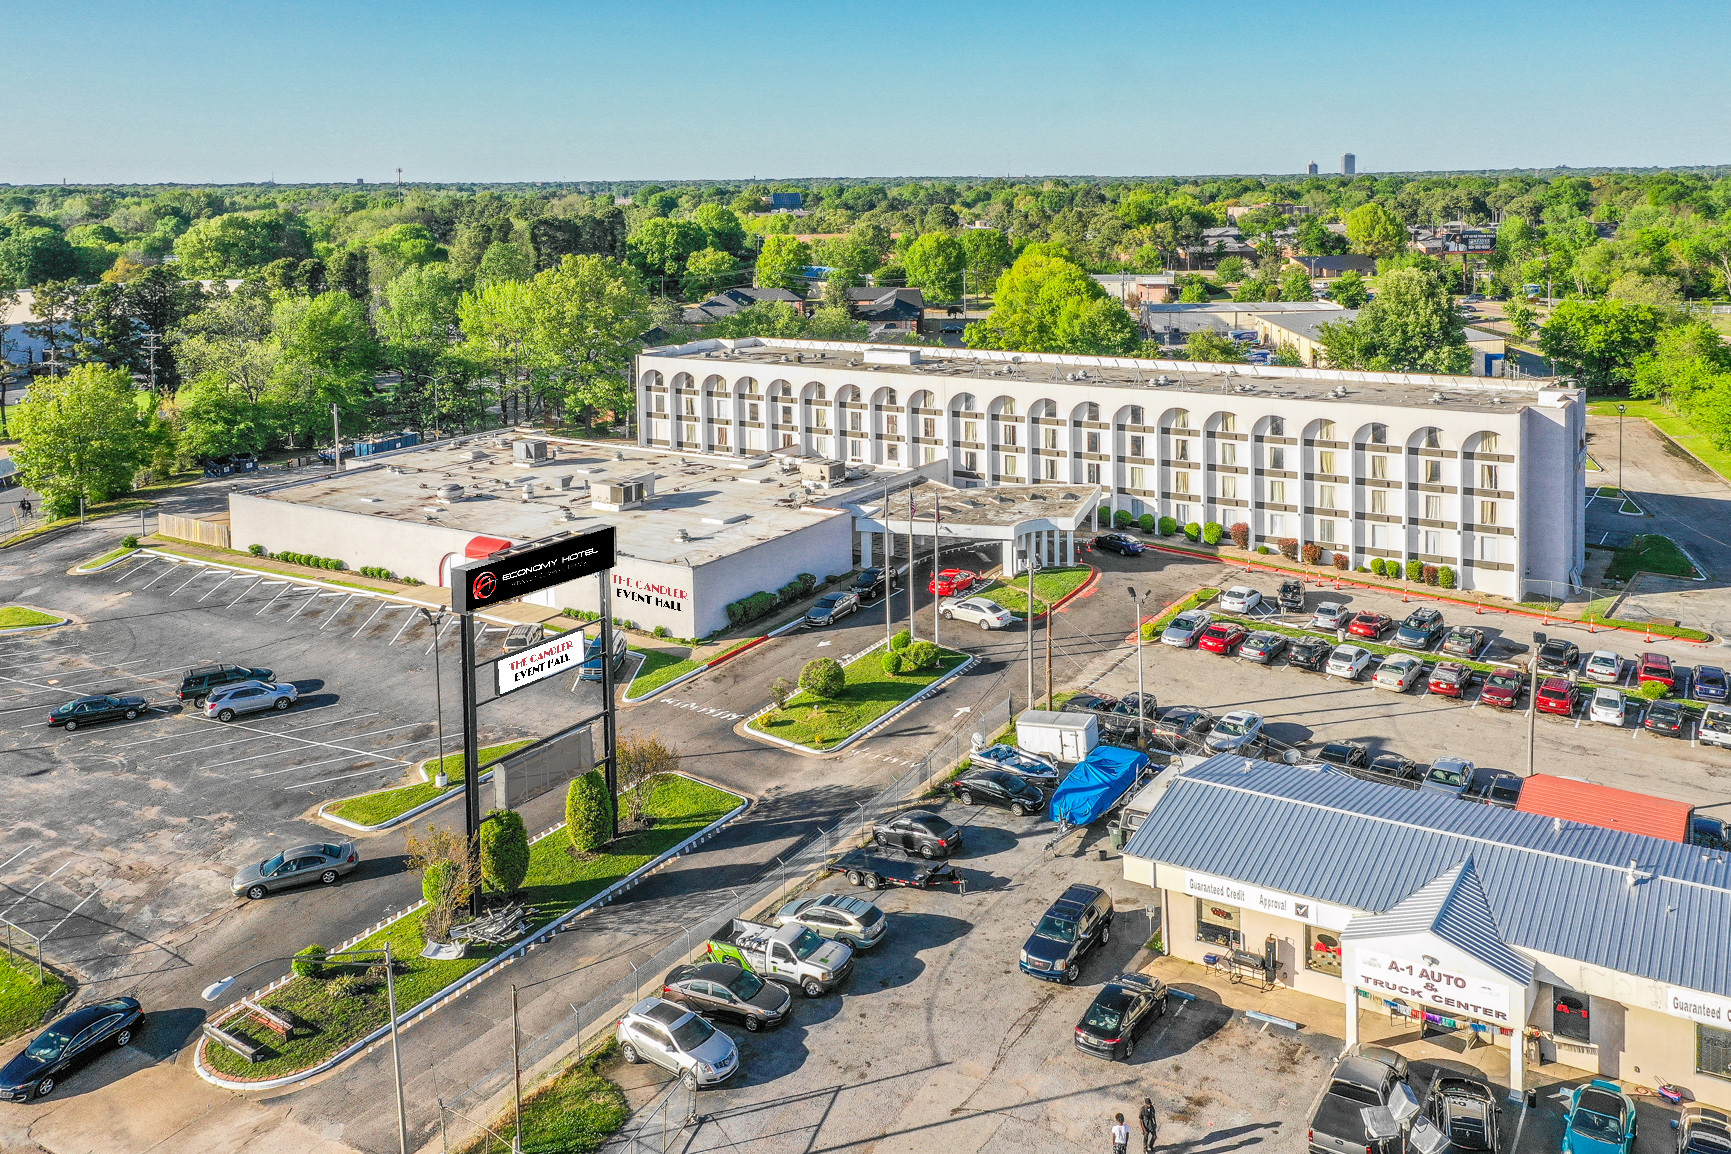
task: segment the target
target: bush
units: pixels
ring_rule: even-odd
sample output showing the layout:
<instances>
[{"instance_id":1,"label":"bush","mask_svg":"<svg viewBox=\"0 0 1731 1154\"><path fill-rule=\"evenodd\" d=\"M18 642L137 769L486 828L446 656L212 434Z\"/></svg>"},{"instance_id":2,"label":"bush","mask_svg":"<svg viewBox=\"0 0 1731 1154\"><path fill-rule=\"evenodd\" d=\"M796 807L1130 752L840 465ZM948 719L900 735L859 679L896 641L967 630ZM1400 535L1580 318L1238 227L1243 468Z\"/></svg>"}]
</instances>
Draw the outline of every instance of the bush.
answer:
<instances>
[{"instance_id":1,"label":"bush","mask_svg":"<svg viewBox=\"0 0 1731 1154\"><path fill-rule=\"evenodd\" d=\"M388 568L372 566L363 566L359 571L362 575L378 579L387 580L395 579L392 571Z\"/></svg>"},{"instance_id":2,"label":"bush","mask_svg":"<svg viewBox=\"0 0 1731 1154\"><path fill-rule=\"evenodd\" d=\"M120 544L122 548L131 549L136 549L139 544L139 538L135 535L130 534L122 537Z\"/></svg>"},{"instance_id":3,"label":"bush","mask_svg":"<svg viewBox=\"0 0 1731 1154\"><path fill-rule=\"evenodd\" d=\"M1177 521L1173 518L1169 517L1161 517L1158 522L1158 531L1161 536L1170 536L1178 532L1179 526Z\"/></svg>"},{"instance_id":4,"label":"bush","mask_svg":"<svg viewBox=\"0 0 1731 1154\"><path fill-rule=\"evenodd\" d=\"M456 868L452 863L444 861L429 863L423 871L422 882L423 898L430 904L438 904L439 895L446 891L450 884L450 879Z\"/></svg>"},{"instance_id":5,"label":"bush","mask_svg":"<svg viewBox=\"0 0 1731 1154\"><path fill-rule=\"evenodd\" d=\"M889 643L890 650L899 652L906 649L912 640L910 630L902 629L893 635Z\"/></svg>"},{"instance_id":6,"label":"bush","mask_svg":"<svg viewBox=\"0 0 1731 1154\"><path fill-rule=\"evenodd\" d=\"M1109 505L1102 504L1097 510L1096 521L1097 526L1103 527L1111 524L1112 512Z\"/></svg>"},{"instance_id":7,"label":"bush","mask_svg":"<svg viewBox=\"0 0 1731 1154\"><path fill-rule=\"evenodd\" d=\"M929 641L919 641L910 645L903 656L903 671L915 671L925 669L936 665L940 657L940 651L937 645Z\"/></svg>"},{"instance_id":8,"label":"bush","mask_svg":"<svg viewBox=\"0 0 1731 1154\"><path fill-rule=\"evenodd\" d=\"M1154 533L1157 524L1157 520L1153 514L1149 513L1143 513L1137 520L1138 526L1143 533Z\"/></svg>"},{"instance_id":9,"label":"bush","mask_svg":"<svg viewBox=\"0 0 1731 1154\"><path fill-rule=\"evenodd\" d=\"M1409 581L1417 581L1421 579L1423 574L1423 563L1415 559L1405 562L1404 573L1405 579Z\"/></svg>"},{"instance_id":10,"label":"bush","mask_svg":"<svg viewBox=\"0 0 1731 1154\"><path fill-rule=\"evenodd\" d=\"M1256 552L1261 555L1269 555L1273 551L1265 544L1263 545L1257 545Z\"/></svg>"},{"instance_id":11,"label":"bush","mask_svg":"<svg viewBox=\"0 0 1731 1154\"><path fill-rule=\"evenodd\" d=\"M746 623L764 616L773 611L777 605L776 595L766 591L759 591L726 606L726 611L731 623L737 625ZM591 620L596 618L599 614L589 614L582 619ZM581 616L583 611L568 611Z\"/></svg>"},{"instance_id":12,"label":"bush","mask_svg":"<svg viewBox=\"0 0 1731 1154\"><path fill-rule=\"evenodd\" d=\"M1245 549L1249 548L1250 530L1249 524L1243 522L1233 523L1230 529L1231 540L1237 548Z\"/></svg>"},{"instance_id":13,"label":"bush","mask_svg":"<svg viewBox=\"0 0 1731 1154\"><path fill-rule=\"evenodd\" d=\"M1336 551L1333 555L1333 564L1336 569L1344 571L1349 568L1349 555L1343 551Z\"/></svg>"},{"instance_id":14,"label":"bush","mask_svg":"<svg viewBox=\"0 0 1731 1154\"><path fill-rule=\"evenodd\" d=\"M900 652L895 650L887 650L880 655L880 664L884 673L891 676L899 675L902 670L902 656Z\"/></svg>"},{"instance_id":15,"label":"bush","mask_svg":"<svg viewBox=\"0 0 1731 1154\"><path fill-rule=\"evenodd\" d=\"M566 805L566 830L574 850L580 853L588 853L607 842L610 831L610 814L605 782L600 772L593 770L573 780L569 788Z\"/></svg>"},{"instance_id":16,"label":"bush","mask_svg":"<svg viewBox=\"0 0 1731 1154\"><path fill-rule=\"evenodd\" d=\"M482 880L495 891L504 894L513 894L522 888L529 866L529 842L522 817L515 810L491 810L480 829L480 855Z\"/></svg>"},{"instance_id":17,"label":"bush","mask_svg":"<svg viewBox=\"0 0 1731 1154\"><path fill-rule=\"evenodd\" d=\"M1357 567L1355 571L1361 573L1367 573L1371 571L1365 566L1362 565Z\"/></svg>"},{"instance_id":18,"label":"bush","mask_svg":"<svg viewBox=\"0 0 1731 1154\"><path fill-rule=\"evenodd\" d=\"M1648 701L1655 701L1667 695L1668 690L1664 683L1656 681L1646 681L1639 685L1637 692L1640 696Z\"/></svg>"},{"instance_id":19,"label":"bush","mask_svg":"<svg viewBox=\"0 0 1731 1154\"><path fill-rule=\"evenodd\" d=\"M656 626L651 635L656 638L666 638L670 636L670 631L664 626Z\"/></svg>"},{"instance_id":20,"label":"bush","mask_svg":"<svg viewBox=\"0 0 1731 1154\"><path fill-rule=\"evenodd\" d=\"M1130 513L1125 510L1119 510L1114 514L1113 521L1115 527L1121 529L1127 528L1131 526L1133 519Z\"/></svg>"},{"instance_id":21,"label":"bush","mask_svg":"<svg viewBox=\"0 0 1731 1154\"><path fill-rule=\"evenodd\" d=\"M312 979L322 978L326 970L325 961L328 950L321 944L312 944L297 952L291 964L292 972L297 976Z\"/></svg>"},{"instance_id":22,"label":"bush","mask_svg":"<svg viewBox=\"0 0 1731 1154\"><path fill-rule=\"evenodd\" d=\"M1436 586L1439 584L1440 576L1439 568L1434 565L1427 564L1422 566L1422 578L1424 583L1429 586Z\"/></svg>"},{"instance_id":23,"label":"bush","mask_svg":"<svg viewBox=\"0 0 1731 1154\"><path fill-rule=\"evenodd\" d=\"M1212 546L1219 543L1225 531L1223 526L1213 521L1203 524L1202 539L1204 543Z\"/></svg>"},{"instance_id":24,"label":"bush","mask_svg":"<svg viewBox=\"0 0 1731 1154\"><path fill-rule=\"evenodd\" d=\"M846 681L845 673L840 663L831 658L818 658L806 663L799 676L799 685L815 696L828 700L838 697L845 687Z\"/></svg>"},{"instance_id":25,"label":"bush","mask_svg":"<svg viewBox=\"0 0 1731 1154\"><path fill-rule=\"evenodd\" d=\"M1455 589L1457 585L1457 574L1455 568L1448 566L1441 566L1438 571L1438 584L1445 589Z\"/></svg>"},{"instance_id":26,"label":"bush","mask_svg":"<svg viewBox=\"0 0 1731 1154\"><path fill-rule=\"evenodd\" d=\"M1290 559L1298 560L1298 542L1296 538L1284 537L1277 540L1277 545L1280 553Z\"/></svg>"},{"instance_id":27,"label":"bush","mask_svg":"<svg viewBox=\"0 0 1731 1154\"><path fill-rule=\"evenodd\" d=\"M1370 564L1370 571L1375 575L1382 576L1386 575L1387 564L1384 558L1378 557L1372 560Z\"/></svg>"},{"instance_id":28,"label":"bush","mask_svg":"<svg viewBox=\"0 0 1731 1154\"><path fill-rule=\"evenodd\" d=\"M260 544L253 544L248 547L249 554L256 557L265 555L265 548Z\"/></svg>"},{"instance_id":29,"label":"bush","mask_svg":"<svg viewBox=\"0 0 1731 1154\"><path fill-rule=\"evenodd\" d=\"M1321 562L1323 551L1322 547L1314 542L1307 542L1302 546L1301 553L1304 564L1315 565Z\"/></svg>"},{"instance_id":30,"label":"bush","mask_svg":"<svg viewBox=\"0 0 1731 1154\"><path fill-rule=\"evenodd\" d=\"M1195 542L1199 539L1201 531L1201 527L1199 523L1195 522L1190 522L1183 527L1183 532L1186 538L1191 542Z\"/></svg>"}]
</instances>

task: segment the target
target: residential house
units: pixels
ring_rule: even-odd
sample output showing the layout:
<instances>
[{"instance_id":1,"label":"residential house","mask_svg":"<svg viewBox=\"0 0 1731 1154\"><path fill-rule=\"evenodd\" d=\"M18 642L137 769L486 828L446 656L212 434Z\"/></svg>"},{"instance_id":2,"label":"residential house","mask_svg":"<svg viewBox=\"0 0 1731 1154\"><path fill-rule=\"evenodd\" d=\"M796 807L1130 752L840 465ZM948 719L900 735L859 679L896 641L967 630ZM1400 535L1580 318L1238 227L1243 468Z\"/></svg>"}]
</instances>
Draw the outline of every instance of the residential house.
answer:
<instances>
[{"instance_id":1,"label":"residential house","mask_svg":"<svg viewBox=\"0 0 1731 1154\"><path fill-rule=\"evenodd\" d=\"M1142 303L1164 303L1176 300L1179 292L1176 283L1176 275L1171 273L1144 274L1132 273L1093 274L1092 279L1102 287L1110 296L1123 302L1133 310Z\"/></svg>"}]
</instances>

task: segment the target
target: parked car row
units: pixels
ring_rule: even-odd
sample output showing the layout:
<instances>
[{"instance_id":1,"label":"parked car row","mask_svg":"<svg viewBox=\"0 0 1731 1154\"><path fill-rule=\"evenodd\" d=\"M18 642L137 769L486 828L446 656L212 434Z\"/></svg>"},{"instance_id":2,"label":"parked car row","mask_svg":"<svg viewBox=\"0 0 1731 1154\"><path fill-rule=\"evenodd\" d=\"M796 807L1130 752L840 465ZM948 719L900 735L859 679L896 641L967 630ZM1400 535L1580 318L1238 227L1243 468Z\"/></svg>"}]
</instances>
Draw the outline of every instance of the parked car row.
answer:
<instances>
[{"instance_id":1,"label":"parked car row","mask_svg":"<svg viewBox=\"0 0 1731 1154\"><path fill-rule=\"evenodd\" d=\"M196 667L186 671L174 697L209 718L227 723L246 713L288 710L298 701L298 688L291 683L277 683L273 670L222 663ZM110 721L136 719L153 709L147 698L128 694L98 694L78 697L49 710L46 725L72 732L87 726Z\"/></svg>"}]
</instances>

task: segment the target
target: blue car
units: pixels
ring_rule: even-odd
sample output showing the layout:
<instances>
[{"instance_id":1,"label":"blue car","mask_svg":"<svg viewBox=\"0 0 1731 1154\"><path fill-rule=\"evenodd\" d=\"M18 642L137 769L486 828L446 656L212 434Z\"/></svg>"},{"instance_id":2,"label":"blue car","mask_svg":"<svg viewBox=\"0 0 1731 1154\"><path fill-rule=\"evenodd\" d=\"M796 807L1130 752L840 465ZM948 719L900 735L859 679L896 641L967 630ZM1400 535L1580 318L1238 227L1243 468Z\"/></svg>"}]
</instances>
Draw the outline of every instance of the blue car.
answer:
<instances>
[{"instance_id":1,"label":"blue car","mask_svg":"<svg viewBox=\"0 0 1731 1154\"><path fill-rule=\"evenodd\" d=\"M1122 532L1108 532L1095 537L1092 543L1094 548L1118 553L1125 556L1135 556L1145 552L1145 544Z\"/></svg>"},{"instance_id":2,"label":"blue car","mask_svg":"<svg viewBox=\"0 0 1731 1154\"><path fill-rule=\"evenodd\" d=\"M1575 1089L1569 1100L1561 1146L1561 1154L1630 1154L1636 1137L1636 1110L1633 1102L1613 1081L1595 1079Z\"/></svg>"},{"instance_id":3,"label":"blue car","mask_svg":"<svg viewBox=\"0 0 1731 1154\"><path fill-rule=\"evenodd\" d=\"M1695 671L1694 697L1701 701L1723 702L1727 701L1727 676L1724 669L1717 667L1698 667Z\"/></svg>"},{"instance_id":4,"label":"blue car","mask_svg":"<svg viewBox=\"0 0 1731 1154\"><path fill-rule=\"evenodd\" d=\"M598 682L603 679L603 674L601 657L602 643L600 635L593 635L587 638L584 653L585 659L579 673L580 680ZM614 659L613 664L615 672L628 654L628 645L623 631L617 630L613 634Z\"/></svg>"}]
</instances>

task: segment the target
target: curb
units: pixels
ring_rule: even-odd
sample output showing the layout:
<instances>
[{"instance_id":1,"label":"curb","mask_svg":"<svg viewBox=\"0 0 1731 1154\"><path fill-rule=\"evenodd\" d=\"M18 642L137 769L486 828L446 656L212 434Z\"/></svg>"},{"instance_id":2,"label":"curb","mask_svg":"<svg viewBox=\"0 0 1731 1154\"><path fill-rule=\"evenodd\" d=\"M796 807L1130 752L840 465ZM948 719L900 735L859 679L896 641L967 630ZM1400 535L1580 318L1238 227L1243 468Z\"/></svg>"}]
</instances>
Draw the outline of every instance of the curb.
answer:
<instances>
[{"instance_id":1,"label":"curb","mask_svg":"<svg viewBox=\"0 0 1731 1154\"><path fill-rule=\"evenodd\" d=\"M1090 574L1086 580L1032 617L1018 617L1023 621L1040 621L1098 583L1101 577L1101 571L1096 567L1089 564Z\"/></svg>"},{"instance_id":2,"label":"curb","mask_svg":"<svg viewBox=\"0 0 1731 1154\"><path fill-rule=\"evenodd\" d=\"M395 1023L401 1032L507 964L517 960L533 946L546 942L573 920L636 886L646 875L710 838L751 808L753 801L742 798L740 804L722 817L536 931L516 944L399 1015ZM206 1067L203 1054L210 1039L200 1034L193 1056L194 1069L202 1080L228 1090L265 1090L295 1084L328 1072L389 1036L392 1024L387 1022L315 1066L272 1079L238 1080L225 1077ZM424 900L407 907L332 950L335 954L422 908ZM254 1000L289 982L292 971L251 995ZM238 1001L210 1020L217 1023L226 1020L239 1005ZM531 845L557 832L562 826L555 826L531 838Z\"/></svg>"},{"instance_id":3,"label":"curb","mask_svg":"<svg viewBox=\"0 0 1731 1154\"><path fill-rule=\"evenodd\" d=\"M622 696L621 703L631 705L647 701L665 691L690 680L732 659L761 645L770 639L788 631L800 624L803 618L797 618L791 622L704 663L638 697Z\"/></svg>"},{"instance_id":4,"label":"curb","mask_svg":"<svg viewBox=\"0 0 1731 1154\"><path fill-rule=\"evenodd\" d=\"M325 807L341 804L367 794L333 800L322 804L316 812L318 818L355 832L368 833L386 830L411 819L455 797L463 795L467 788L465 783L451 787L441 794L377 825L362 825L326 812ZM478 783L486 783L494 774L490 768L478 779Z\"/></svg>"},{"instance_id":5,"label":"curb","mask_svg":"<svg viewBox=\"0 0 1731 1154\"><path fill-rule=\"evenodd\" d=\"M123 552L118 556L93 567L75 566L67 572L71 575L85 575L97 573L128 559L142 550L135 548Z\"/></svg>"}]
</instances>

